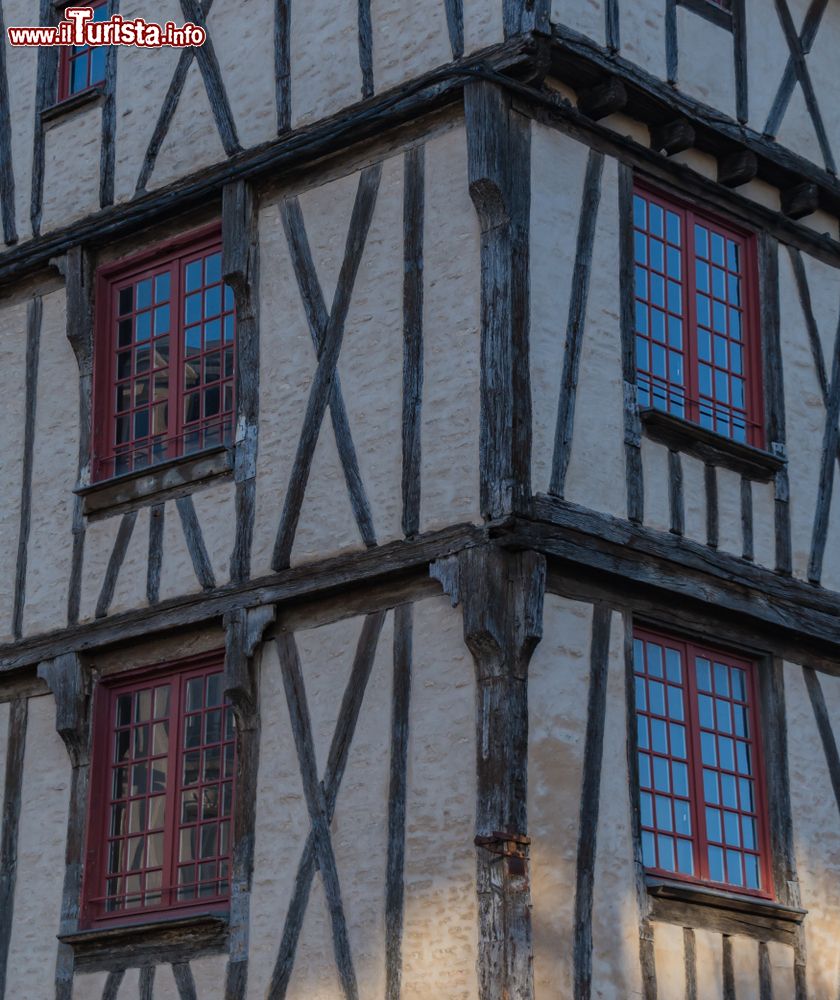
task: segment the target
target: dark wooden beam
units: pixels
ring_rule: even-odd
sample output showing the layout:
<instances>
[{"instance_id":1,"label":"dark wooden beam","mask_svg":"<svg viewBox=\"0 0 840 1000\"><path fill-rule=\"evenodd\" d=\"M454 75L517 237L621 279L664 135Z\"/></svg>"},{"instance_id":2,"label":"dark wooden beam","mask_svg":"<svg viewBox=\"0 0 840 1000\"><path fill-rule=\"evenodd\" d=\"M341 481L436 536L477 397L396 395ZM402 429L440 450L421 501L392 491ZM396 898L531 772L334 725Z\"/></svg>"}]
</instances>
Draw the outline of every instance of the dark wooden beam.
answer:
<instances>
[{"instance_id":1,"label":"dark wooden beam","mask_svg":"<svg viewBox=\"0 0 840 1000\"><path fill-rule=\"evenodd\" d=\"M0 2L0 37L5 41L0 47L0 221L2 225L3 239L8 244L17 243L14 167L11 148L11 130L10 95L6 62L6 29L2 2Z\"/></svg>"},{"instance_id":2,"label":"dark wooden beam","mask_svg":"<svg viewBox=\"0 0 840 1000\"><path fill-rule=\"evenodd\" d=\"M5 997L6 991L9 953L14 913L14 904L17 879L18 836L22 795L24 761L29 700L24 696L16 698L11 704L9 710L2 810L0 817L0 997Z\"/></svg>"},{"instance_id":3,"label":"dark wooden beam","mask_svg":"<svg viewBox=\"0 0 840 1000\"><path fill-rule=\"evenodd\" d=\"M790 219L799 219L811 214L819 208L819 191L816 184L806 181L794 185L781 191L781 207L784 214Z\"/></svg>"},{"instance_id":4,"label":"dark wooden beam","mask_svg":"<svg viewBox=\"0 0 840 1000\"><path fill-rule=\"evenodd\" d=\"M615 77L611 77L595 86L579 92L577 105L579 110L588 117L596 121L609 115L622 110L626 107L628 100L628 94L623 82Z\"/></svg>"},{"instance_id":5,"label":"dark wooden beam","mask_svg":"<svg viewBox=\"0 0 840 1000\"><path fill-rule=\"evenodd\" d=\"M693 126L685 119L680 118L651 128L651 148L658 150L670 155L692 148L696 141L696 134Z\"/></svg>"},{"instance_id":6,"label":"dark wooden beam","mask_svg":"<svg viewBox=\"0 0 840 1000\"><path fill-rule=\"evenodd\" d=\"M746 183L754 178L758 172L758 161L755 153L749 150L738 150L718 160L717 181L727 187L736 187Z\"/></svg>"},{"instance_id":7,"label":"dark wooden beam","mask_svg":"<svg viewBox=\"0 0 840 1000\"><path fill-rule=\"evenodd\" d=\"M406 150L404 165L403 248L403 361L402 426L402 529L406 537L413 537L419 532L421 491L421 426L423 383L424 218L425 212L425 153L423 145Z\"/></svg>"}]
</instances>

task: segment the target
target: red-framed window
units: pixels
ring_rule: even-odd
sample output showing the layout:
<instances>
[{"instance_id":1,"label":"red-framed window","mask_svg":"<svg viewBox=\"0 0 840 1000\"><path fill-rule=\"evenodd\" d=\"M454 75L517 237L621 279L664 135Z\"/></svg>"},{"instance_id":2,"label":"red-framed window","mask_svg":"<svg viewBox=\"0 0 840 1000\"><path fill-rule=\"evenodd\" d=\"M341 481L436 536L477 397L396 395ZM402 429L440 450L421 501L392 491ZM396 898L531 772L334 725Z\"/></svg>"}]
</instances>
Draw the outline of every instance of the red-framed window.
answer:
<instances>
[{"instance_id":1,"label":"red-framed window","mask_svg":"<svg viewBox=\"0 0 840 1000\"><path fill-rule=\"evenodd\" d=\"M233 291L221 281L221 242L218 226L98 273L94 405L95 421L93 476L96 481L110 478L233 441L235 419L234 408L236 355Z\"/></svg>"},{"instance_id":2,"label":"red-framed window","mask_svg":"<svg viewBox=\"0 0 840 1000\"><path fill-rule=\"evenodd\" d=\"M58 100L62 101L76 94L93 88L104 82L107 50L107 46L62 46L59 51L59 71ZM98 23L108 19L108 0L90 0L85 5L93 8L93 20Z\"/></svg>"},{"instance_id":3,"label":"red-framed window","mask_svg":"<svg viewBox=\"0 0 840 1000\"><path fill-rule=\"evenodd\" d=\"M772 896L765 792L758 726L756 665L745 658L637 627L634 631L634 669L642 851L644 867L653 873L766 897Z\"/></svg>"},{"instance_id":4,"label":"red-framed window","mask_svg":"<svg viewBox=\"0 0 840 1000\"><path fill-rule=\"evenodd\" d=\"M229 893L231 838L235 784L235 735L232 708L223 700L222 652L190 659L180 664L100 684L95 698L90 810L85 872L83 916L85 925L142 920L162 911L203 911L226 906Z\"/></svg>"},{"instance_id":5,"label":"red-framed window","mask_svg":"<svg viewBox=\"0 0 840 1000\"><path fill-rule=\"evenodd\" d=\"M635 331L635 357L639 405L669 412L731 439L764 447L760 336L757 288L756 244L754 236L637 183L633 199Z\"/></svg>"}]
</instances>

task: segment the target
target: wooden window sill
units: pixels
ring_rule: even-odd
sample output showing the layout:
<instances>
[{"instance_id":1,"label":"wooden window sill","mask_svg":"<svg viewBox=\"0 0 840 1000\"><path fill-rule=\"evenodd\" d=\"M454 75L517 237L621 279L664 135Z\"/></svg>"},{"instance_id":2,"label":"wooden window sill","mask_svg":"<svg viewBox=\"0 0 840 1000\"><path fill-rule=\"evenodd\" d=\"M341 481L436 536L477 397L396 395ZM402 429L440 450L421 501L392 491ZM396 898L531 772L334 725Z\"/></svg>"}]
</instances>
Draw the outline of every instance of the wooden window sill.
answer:
<instances>
[{"instance_id":1,"label":"wooden window sill","mask_svg":"<svg viewBox=\"0 0 840 1000\"><path fill-rule=\"evenodd\" d=\"M227 948L228 918L227 912L210 912L181 916L168 916L142 923L97 927L58 936L59 941L73 948L76 967L92 971L109 969L121 964L137 965L150 958L157 962L187 961L202 954L221 952Z\"/></svg>"},{"instance_id":2,"label":"wooden window sill","mask_svg":"<svg viewBox=\"0 0 840 1000\"><path fill-rule=\"evenodd\" d=\"M729 933L745 934L763 940L775 940L790 944L795 936L797 926L803 923L807 910L782 904L777 901L654 876L646 876L646 883L652 906L651 919L680 925Z\"/></svg>"},{"instance_id":3,"label":"wooden window sill","mask_svg":"<svg viewBox=\"0 0 840 1000\"><path fill-rule=\"evenodd\" d=\"M731 440L672 414L651 408L641 409L640 416L645 434L653 440L666 445L672 450L686 453L704 462L729 469L751 480L766 482L771 480L785 464L785 459L751 445Z\"/></svg>"},{"instance_id":4,"label":"wooden window sill","mask_svg":"<svg viewBox=\"0 0 840 1000\"><path fill-rule=\"evenodd\" d=\"M232 449L224 445L192 455L175 459L88 486L78 488L74 492L83 498L83 510L85 515L91 519L120 512L126 512L151 503L175 498L191 492L199 485L214 479L231 476L232 472Z\"/></svg>"},{"instance_id":5,"label":"wooden window sill","mask_svg":"<svg viewBox=\"0 0 840 1000\"><path fill-rule=\"evenodd\" d=\"M69 115L76 110L83 109L102 103L104 93L102 84L97 85L74 94L41 111L41 117L42 123L47 124Z\"/></svg>"}]
</instances>

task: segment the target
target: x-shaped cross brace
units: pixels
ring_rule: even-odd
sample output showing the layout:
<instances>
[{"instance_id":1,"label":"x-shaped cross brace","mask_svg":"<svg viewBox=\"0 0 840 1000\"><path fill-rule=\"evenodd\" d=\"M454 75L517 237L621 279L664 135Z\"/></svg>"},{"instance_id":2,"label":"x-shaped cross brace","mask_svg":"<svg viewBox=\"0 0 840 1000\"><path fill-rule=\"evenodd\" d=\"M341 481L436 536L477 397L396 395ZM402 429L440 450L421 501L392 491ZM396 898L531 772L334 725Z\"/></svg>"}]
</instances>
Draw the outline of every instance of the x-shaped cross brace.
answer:
<instances>
[{"instance_id":1,"label":"x-shaped cross brace","mask_svg":"<svg viewBox=\"0 0 840 1000\"><path fill-rule=\"evenodd\" d=\"M226 154L230 157L241 149L238 139L232 113L221 76L218 62L206 22L214 0L179 0L185 20L204 27L207 33L204 45L197 47L190 47L182 50L151 139L145 155L136 187L137 192L145 190L178 104L192 60L197 59L221 141Z\"/></svg>"},{"instance_id":2,"label":"x-shaped cross brace","mask_svg":"<svg viewBox=\"0 0 840 1000\"><path fill-rule=\"evenodd\" d=\"M299 863L295 886L287 914L283 936L267 994L268 1000L282 1000L286 995L316 867L321 871L331 920L335 955L343 991L347 1000L357 1000L358 993L340 891L340 885L329 829L363 699L374 661L378 641L387 611L379 611L367 616L363 625L331 744L323 781L318 780L311 725L297 647L292 633L280 633L276 638L287 701L311 826Z\"/></svg>"},{"instance_id":3,"label":"x-shaped cross brace","mask_svg":"<svg viewBox=\"0 0 840 1000\"><path fill-rule=\"evenodd\" d=\"M272 566L278 571L288 567L301 508L322 423L328 404L331 410L339 450L359 529L366 546L375 544L371 517L362 485L336 372L351 297L373 215L381 174L381 163L363 169L361 173L342 262L331 311L328 317L307 246L299 207L292 201L285 207L283 217L300 289L318 356L318 365L311 387L305 416L274 547Z\"/></svg>"}]
</instances>

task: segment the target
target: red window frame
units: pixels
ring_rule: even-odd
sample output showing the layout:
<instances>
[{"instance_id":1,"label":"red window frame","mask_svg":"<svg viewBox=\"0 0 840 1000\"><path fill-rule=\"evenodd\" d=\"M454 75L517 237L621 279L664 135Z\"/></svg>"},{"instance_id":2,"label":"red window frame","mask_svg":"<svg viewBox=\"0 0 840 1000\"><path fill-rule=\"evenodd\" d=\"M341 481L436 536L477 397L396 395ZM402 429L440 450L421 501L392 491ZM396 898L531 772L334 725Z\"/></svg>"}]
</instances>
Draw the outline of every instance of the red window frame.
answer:
<instances>
[{"instance_id":1,"label":"red window frame","mask_svg":"<svg viewBox=\"0 0 840 1000\"><path fill-rule=\"evenodd\" d=\"M756 235L733 225L726 220L638 180L634 186L633 209L634 280L634 355L640 404L669 412L722 435L764 449L765 443ZM664 222L661 234L654 226L651 205L661 212ZM639 210L639 199L645 203L644 211ZM698 226L707 236L697 234Z\"/></svg>"},{"instance_id":2,"label":"red window frame","mask_svg":"<svg viewBox=\"0 0 840 1000\"><path fill-rule=\"evenodd\" d=\"M633 655L639 802L643 861L646 871L656 875L764 898L774 898L766 790L758 709L757 663L723 650L642 627L635 627Z\"/></svg>"},{"instance_id":3,"label":"red window frame","mask_svg":"<svg viewBox=\"0 0 840 1000\"><path fill-rule=\"evenodd\" d=\"M77 94L99 87L104 83L107 46L61 46L59 50L58 101L61 102ZM96 13L103 10L107 18L108 0L86 0L85 5L94 8L94 20L104 20ZM75 86L74 74L77 66L81 66L85 83L81 86ZM93 63L98 63L95 71Z\"/></svg>"},{"instance_id":4,"label":"red window frame","mask_svg":"<svg viewBox=\"0 0 840 1000\"><path fill-rule=\"evenodd\" d=\"M94 701L94 725L88 829L81 923L86 927L145 922L160 915L226 910L229 901L231 853L236 787L236 738L232 708L223 698L223 650L99 682Z\"/></svg>"},{"instance_id":5,"label":"red window frame","mask_svg":"<svg viewBox=\"0 0 840 1000\"><path fill-rule=\"evenodd\" d=\"M93 408L94 416L92 478L95 483L233 442L235 426L236 324L233 294L221 277L221 229L217 223L162 244L131 259L100 268L97 275Z\"/></svg>"}]
</instances>

